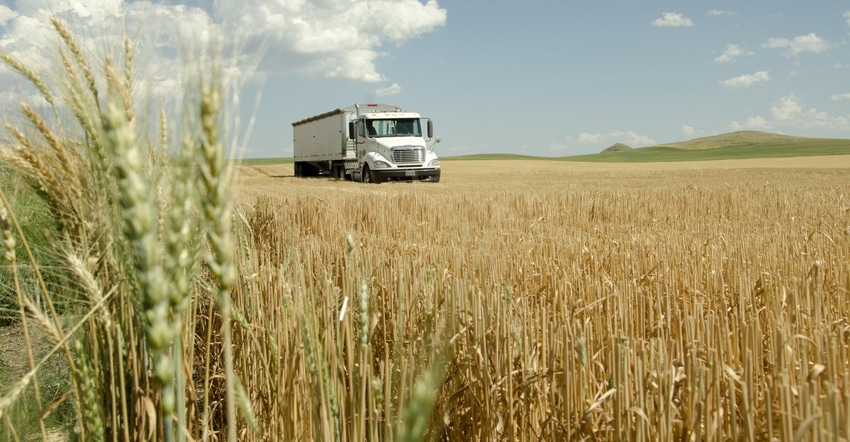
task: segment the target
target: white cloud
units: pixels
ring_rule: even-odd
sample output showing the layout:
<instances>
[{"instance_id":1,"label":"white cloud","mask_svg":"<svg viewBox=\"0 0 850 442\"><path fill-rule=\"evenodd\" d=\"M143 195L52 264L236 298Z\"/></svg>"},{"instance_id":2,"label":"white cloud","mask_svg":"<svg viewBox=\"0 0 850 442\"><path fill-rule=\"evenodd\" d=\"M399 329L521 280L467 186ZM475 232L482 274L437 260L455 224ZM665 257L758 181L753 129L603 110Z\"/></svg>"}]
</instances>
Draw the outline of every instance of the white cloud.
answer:
<instances>
[{"instance_id":1,"label":"white cloud","mask_svg":"<svg viewBox=\"0 0 850 442\"><path fill-rule=\"evenodd\" d=\"M845 11L843 15L846 20L848 28L849 26L850 28L850 10L846 11Z\"/></svg>"},{"instance_id":2,"label":"white cloud","mask_svg":"<svg viewBox=\"0 0 850 442\"><path fill-rule=\"evenodd\" d=\"M62 13L69 13L73 12L77 17L99 22L110 18L119 16L124 3L123 0L100 0L96 2L84 0L69 0L64 3L66 9L53 9L53 13L57 14Z\"/></svg>"},{"instance_id":3,"label":"white cloud","mask_svg":"<svg viewBox=\"0 0 850 442\"><path fill-rule=\"evenodd\" d=\"M783 97L775 103L771 110L774 119L781 121L786 121L791 120L798 116L803 110L802 106L798 104L793 94L788 96Z\"/></svg>"},{"instance_id":4,"label":"white cloud","mask_svg":"<svg viewBox=\"0 0 850 442\"><path fill-rule=\"evenodd\" d=\"M733 11L721 10L713 9L706 13L710 16L735 16L739 13L737 11Z\"/></svg>"},{"instance_id":5,"label":"white cloud","mask_svg":"<svg viewBox=\"0 0 850 442\"><path fill-rule=\"evenodd\" d=\"M840 94L832 95L831 98L832 101L837 101L850 100L850 93L842 93L844 94Z\"/></svg>"},{"instance_id":6,"label":"white cloud","mask_svg":"<svg viewBox=\"0 0 850 442\"><path fill-rule=\"evenodd\" d=\"M603 134L593 134L584 132L586 133L580 133L575 143L582 144L597 144L603 141L602 140Z\"/></svg>"},{"instance_id":7,"label":"white cloud","mask_svg":"<svg viewBox=\"0 0 850 442\"><path fill-rule=\"evenodd\" d=\"M735 131L742 130L760 130L765 131L773 129L766 119L760 116L755 116L746 118L744 123L739 123L738 121L734 121L730 124L730 128Z\"/></svg>"},{"instance_id":8,"label":"white cloud","mask_svg":"<svg viewBox=\"0 0 850 442\"><path fill-rule=\"evenodd\" d=\"M814 108L808 108L804 105L799 103L793 94L782 98L775 103L771 110L776 120L784 125L795 128L820 129L825 129L846 132L850 129L850 115L846 116L832 116L825 112L819 111Z\"/></svg>"},{"instance_id":9,"label":"white cloud","mask_svg":"<svg viewBox=\"0 0 850 442\"><path fill-rule=\"evenodd\" d=\"M194 42L199 45L206 45L213 27L207 14L202 10L181 5L171 6L142 1L125 3L120 0L108 0L96 2L79 0L67 0L49 9L40 9L34 6L35 2L18 2L17 14L0 29L0 46L4 51L40 74L46 82L56 81L64 75L58 51L65 48L49 19L53 15L65 23L84 54L90 61L100 89L105 89L102 64L107 56L115 60L123 59L125 32L132 42L134 51L134 93L138 93L136 101L163 98L164 102L181 101L183 61L177 58L182 46ZM17 89L26 88L27 81L0 64L0 83L15 85ZM15 101L0 100L0 107L13 106L21 99L20 93ZM55 91L62 91L60 86L47 84ZM21 94L30 93L22 89Z\"/></svg>"},{"instance_id":10,"label":"white cloud","mask_svg":"<svg viewBox=\"0 0 850 442\"><path fill-rule=\"evenodd\" d=\"M22 15L18 15L8 21L4 27L8 32L0 36L0 47L3 51L29 66L35 66L40 67L48 64L48 52L43 48L53 46L55 32L45 20ZM5 65L0 64L0 72L4 72Z\"/></svg>"},{"instance_id":11,"label":"white cloud","mask_svg":"<svg viewBox=\"0 0 850 442\"><path fill-rule=\"evenodd\" d=\"M770 81L771 77L767 71L759 71L754 74L749 74L743 75L722 81L721 84L726 87L735 88L742 88L749 87L755 84Z\"/></svg>"},{"instance_id":12,"label":"white cloud","mask_svg":"<svg viewBox=\"0 0 850 442\"><path fill-rule=\"evenodd\" d=\"M716 57L714 60L715 63L725 63L732 62L736 61L738 57L748 55L752 55L753 53L745 50L736 44L727 44L726 48L724 52L721 56Z\"/></svg>"},{"instance_id":13,"label":"white cloud","mask_svg":"<svg viewBox=\"0 0 850 442\"><path fill-rule=\"evenodd\" d=\"M770 127L766 119L760 116L750 117L746 119L745 123L745 127L752 129L759 129L763 130L770 129Z\"/></svg>"},{"instance_id":14,"label":"white cloud","mask_svg":"<svg viewBox=\"0 0 850 442\"><path fill-rule=\"evenodd\" d=\"M805 52L820 53L830 50L831 44L827 41L813 33L797 36L790 40L785 38L770 38L761 46L767 49L784 49L787 55L791 55L795 56Z\"/></svg>"},{"instance_id":15,"label":"white cloud","mask_svg":"<svg viewBox=\"0 0 850 442\"><path fill-rule=\"evenodd\" d=\"M0 5L0 48L25 60L54 58L56 46L55 32L47 19L49 15L55 15L68 23L89 53L98 55L121 44L125 25L133 39L151 39L149 53L152 57L167 58L179 71L179 62L175 57L186 44L206 45L213 35L227 36L224 54L238 54L240 61L257 64L264 75L283 75L295 73L310 77L342 78L371 82L383 81L384 77L377 69L375 61L386 52L384 45L398 45L445 25L447 12L434 0L328 0L308 2L303 0L214 0L209 10L188 6L199 2L187 0L158 3L127 0L63 0L60 5L44 10L34 2L19 2L15 11ZM164 69L161 63L154 63L160 71ZM171 72L163 78L173 78ZM258 63L260 53L265 55Z\"/></svg>"},{"instance_id":16,"label":"white cloud","mask_svg":"<svg viewBox=\"0 0 850 442\"><path fill-rule=\"evenodd\" d=\"M551 143L550 148L554 151L564 151L576 146L595 146L603 147L616 143L623 143L633 147L640 147L655 144L654 140L648 136L642 135L630 130L628 131L617 130L607 133L596 133L582 132L577 137L567 136L563 143Z\"/></svg>"},{"instance_id":17,"label":"white cloud","mask_svg":"<svg viewBox=\"0 0 850 442\"><path fill-rule=\"evenodd\" d=\"M395 94L403 91L401 86L386 81L376 62L409 40L420 37L446 24L447 11L434 0L151 0L0 0L0 50L16 58L41 75L60 107L63 100L62 78L66 78L59 54L60 49L67 51L49 20L53 15L65 22L90 63L99 90L106 91L103 62L108 57L121 62L125 33L134 45L133 102L156 108L162 106L169 114L180 106L185 88L187 66L200 66L212 52L220 56L225 86L238 93L247 81L255 82L275 76L299 75L312 78L323 77L377 83L375 94ZM38 105L44 100L25 78L0 61L0 119L16 114L22 100ZM234 100L241 95L228 93Z\"/></svg>"},{"instance_id":18,"label":"white cloud","mask_svg":"<svg viewBox=\"0 0 850 442\"><path fill-rule=\"evenodd\" d=\"M797 101L796 97L792 94L781 98L774 103L770 110L771 119L767 119L760 116L748 117L743 124L734 121L730 126L737 130L743 129L774 130L782 130L787 133L803 130L816 130L821 133L825 130L834 132L845 138L850 128L850 115L842 116L833 116L813 108L809 108Z\"/></svg>"},{"instance_id":19,"label":"white cloud","mask_svg":"<svg viewBox=\"0 0 850 442\"><path fill-rule=\"evenodd\" d=\"M396 95L403 92L403 88L397 83L393 83L391 86L384 88L380 88L375 91L377 96L391 96Z\"/></svg>"},{"instance_id":20,"label":"white cloud","mask_svg":"<svg viewBox=\"0 0 850 442\"><path fill-rule=\"evenodd\" d=\"M668 12L664 12L661 18L656 19L652 22L652 26L657 27L687 27L694 26L693 21L685 17L679 13Z\"/></svg>"},{"instance_id":21,"label":"white cloud","mask_svg":"<svg viewBox=\"0 0 850 442\"><path fill-rule=\"evenodd\" d=\"M439 7L437 0L429 0L424 4L418 0L327 0L312 2L300 0L281 0L274 2L263 0L216 0L214 8L215 20L222 23L228 34L242 38L249 48L265 46L267 50L261 69L281 74L296 73L306 76L333 77L375 82L384 80L384 76L377 71L375 61L381 54L380 48L387 43L398 46L410 39L432 31L446 23L447 11Z\"/></svg>"},{"instance_id":22,"label":"white cloud","mask_svg":"<svg viewBox=\"0 0 850 442\"><path fill-rule=\"evenodd\" d=\"M683 134L686 136L691 136L695 133L695 129L691 126L687 125L683 125L681 129Z\"/></svg>"},{"instance_id":23,"label":"white cloud","mask_svg":"<svg viewBox=\"0 0 850 442\"><path fill-rule=\"evenodd\" d=\"M0 26L5 26L7 22L19 15L14 11L8 7L0 4Z\"/></svg>"}]
</instances>

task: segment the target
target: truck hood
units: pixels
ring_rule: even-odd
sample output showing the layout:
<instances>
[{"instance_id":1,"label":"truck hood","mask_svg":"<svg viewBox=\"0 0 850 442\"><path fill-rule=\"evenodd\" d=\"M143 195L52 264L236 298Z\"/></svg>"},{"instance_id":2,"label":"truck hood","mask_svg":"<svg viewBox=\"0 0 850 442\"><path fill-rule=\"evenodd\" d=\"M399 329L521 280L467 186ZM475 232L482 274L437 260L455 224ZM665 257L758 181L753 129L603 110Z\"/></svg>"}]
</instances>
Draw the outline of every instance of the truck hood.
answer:
<instances>
[{"instance_id":1,"label":"truck hood","mask_svg":"<svg viewBox=\"0 0 850 442\"><path fill-rule=\"evenodd\" d=\"M422 137L393 137L391 138L377 138L376 140L379 146L383 148L390 149L396 147L417 147L426 148L427 145Z\"/></svg>"}]
</instances>

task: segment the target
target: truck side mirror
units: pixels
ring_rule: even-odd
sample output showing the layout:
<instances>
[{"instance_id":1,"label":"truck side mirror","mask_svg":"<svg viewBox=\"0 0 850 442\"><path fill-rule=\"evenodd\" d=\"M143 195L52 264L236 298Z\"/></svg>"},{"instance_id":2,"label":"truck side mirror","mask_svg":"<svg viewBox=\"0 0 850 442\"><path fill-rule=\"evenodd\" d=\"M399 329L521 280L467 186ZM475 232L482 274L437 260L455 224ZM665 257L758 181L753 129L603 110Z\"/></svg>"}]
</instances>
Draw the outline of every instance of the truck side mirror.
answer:
<instances>
[{"instance_id":1,"label":"truck side mirror","mask_svg":"<svg viewBox=\"0 0 850 442\"><path fill-rule=\"evenodd\" d=\"M356 140L356 123L354 122L349 122L348 129L348 138L354 140Z\"/></svg>"},{"instance_id":2,"label":"truck side mirror","mask_svg":"<svg viewBox=\"0 0 850 442\"><path fill-rule=\"evenodd\" d=\"M433 138L433 124L431 120L429 119L427 122L427 132L428 138Z\"/></svg>"}]
</instances>

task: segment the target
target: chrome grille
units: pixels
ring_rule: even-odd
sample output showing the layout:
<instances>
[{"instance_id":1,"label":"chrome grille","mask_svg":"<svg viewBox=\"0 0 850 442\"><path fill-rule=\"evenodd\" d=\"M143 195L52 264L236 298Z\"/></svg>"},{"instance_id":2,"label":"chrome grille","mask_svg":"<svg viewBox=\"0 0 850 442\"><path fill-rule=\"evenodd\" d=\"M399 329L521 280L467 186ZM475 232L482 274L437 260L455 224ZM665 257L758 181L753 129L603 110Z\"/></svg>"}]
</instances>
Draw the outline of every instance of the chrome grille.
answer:
<instances>
[{"instance_id":1,"label":"chrome grille","mask_svg":"<svg viewBox=\"0 0 850 442\"><path fill-rule=\"evenodd\" d=\"M425 159L425 149L419 146L402 146L393 148L392 151L393 160L396 164L405 163L423 163Z\"/></svg>"}]
</instances>

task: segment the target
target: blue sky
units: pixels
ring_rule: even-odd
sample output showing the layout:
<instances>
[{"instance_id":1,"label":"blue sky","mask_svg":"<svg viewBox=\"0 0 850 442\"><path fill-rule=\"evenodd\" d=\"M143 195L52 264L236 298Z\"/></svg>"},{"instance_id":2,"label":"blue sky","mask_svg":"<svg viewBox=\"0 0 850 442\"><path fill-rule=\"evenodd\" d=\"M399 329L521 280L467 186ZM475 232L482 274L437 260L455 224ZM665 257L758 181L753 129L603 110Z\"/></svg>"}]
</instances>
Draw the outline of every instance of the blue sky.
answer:
<instances>
[{"instance_id":1,"label":"blue sky","mask_svg":"<svg viewBox=\"0 0 850 442\"><path fill-rule=\"evenodd\" d=\"M244 121L253 114L256 120L244 154L250 157L291 156L293 121L357 102L388 102L431 117L442 140L437 152L445 156L480 153L512 153L547 156L563 156L598 152L617 142L638 147L742 130L758 130L804 136L850 139L850 3L842 1L590 1L586 2L477 0L214 0L156 2L111 0L0 0L0 50L46 64L50 38L35 32L50 11L68 21L94 52L122 29L119 22L155 42L146 53L144 84L168 98L179 85L179 62L173 56L180 36L199 35L213 27L240 55L231 70L247 77L242 99ZM20 102L21 89L6 86L0 90L0 104ZM0 84L11 84L12 72L0 68Z\"/></svg>"}]
</instances>

